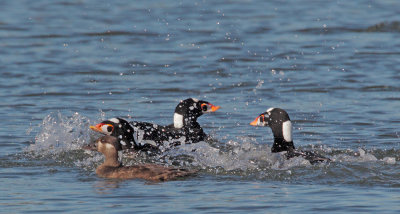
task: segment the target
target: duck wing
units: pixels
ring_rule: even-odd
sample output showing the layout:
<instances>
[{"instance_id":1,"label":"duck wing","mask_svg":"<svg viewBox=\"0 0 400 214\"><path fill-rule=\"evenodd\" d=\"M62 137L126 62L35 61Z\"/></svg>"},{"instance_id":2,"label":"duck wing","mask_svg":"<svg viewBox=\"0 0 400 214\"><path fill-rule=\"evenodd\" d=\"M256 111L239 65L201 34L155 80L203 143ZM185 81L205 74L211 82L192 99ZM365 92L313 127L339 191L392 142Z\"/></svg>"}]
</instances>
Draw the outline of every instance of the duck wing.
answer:
<instances>
[{"instance_id":1,"label":"duck wing","mask_svg":"<svg viewBox=\"0 0 400 214\"><path fill-rule=\"evenodd\" d=\"M293 149L291 149L286 153L287 159L293 158L294 157L298 157L300 156L309 161L310 161L311 164L314 164L320 162L327 162L331 161L330 159L318 154L311 151L305 151Z\"/></svg>"},{"instance_id":2,"label":"duck wing","mask_svg":"<svg viewBox=\"0 0 400 214\"><path fill-rule=\"evenodd\" d=\"M118 178L125 179L132 179L136 178L143 179L151 181L166 181L175 179L189 176L194 174L196 172L190 170L182 169L167 167L161 165L151 164L146 164L142 165L139 165L123 167L120 167L115 173L119 174Z\"/></svg>"}]
</instances>

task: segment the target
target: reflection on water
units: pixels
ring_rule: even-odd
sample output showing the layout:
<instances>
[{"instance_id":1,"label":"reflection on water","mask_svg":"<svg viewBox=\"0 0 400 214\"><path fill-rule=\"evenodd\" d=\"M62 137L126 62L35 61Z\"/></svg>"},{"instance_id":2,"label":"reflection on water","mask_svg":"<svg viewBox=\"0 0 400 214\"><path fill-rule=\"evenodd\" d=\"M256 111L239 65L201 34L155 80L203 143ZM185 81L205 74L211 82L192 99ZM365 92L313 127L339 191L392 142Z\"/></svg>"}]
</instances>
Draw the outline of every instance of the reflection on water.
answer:
<instances>
[{"instance_id":1,"label":"reflection on water","mask_svg":"<svg viewBox=\"0 0 400 214\"><path fill-rule=\"evenodd\" d=\"M120 187L120 183L125 181L114 179L103 179L105 180L101 180L94 182L93 187L96 193L104 195L108 195L112 194L114 189L116 189Z\"/></svg>"}]
</instances>

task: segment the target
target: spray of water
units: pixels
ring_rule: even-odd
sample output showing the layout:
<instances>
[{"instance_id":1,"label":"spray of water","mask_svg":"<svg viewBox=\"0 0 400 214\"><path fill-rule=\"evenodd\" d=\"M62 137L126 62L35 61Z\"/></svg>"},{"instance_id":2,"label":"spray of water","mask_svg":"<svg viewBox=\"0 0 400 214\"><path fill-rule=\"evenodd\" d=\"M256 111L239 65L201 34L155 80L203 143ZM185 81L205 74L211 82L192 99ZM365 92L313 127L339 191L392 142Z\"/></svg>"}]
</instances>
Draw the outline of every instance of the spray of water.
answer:
<instances>
[{"instance_id":1,"label":"spray of water","mask_svg":"<svg viewBox=\"0 0 400 214\"><path fill-rule=\"evenodd\" d=\"M265 173L272 171L280 171L285 173L285 176L292 173L292 168L311 168L315 167L303 158L298 157L287 160L284 154L276 153L271 153L270 145L257 143L255 138L248 137L238 137L237 140L232 140L225 142L201 142L194 144L188 144L172 148L168 148L163 152L157 155L139 152L135 155L123 153L122 161L128 165L137 163L148 162L158 163L166 165L194 168L214 173L225 174L231 173L244 175L256 172L260 176L266 176ZM29 146L25 149L27 153L33 157L49 158L55 160L64 164L86 169L93 170L103 159L102 155L93 151L88 152L82 149L83 146L95 140L99 135L93 132L88 128L91 123L89 119L76 112L67 117L58 112L52 113L45 117L39 127L39 131L35 138L35 143ZM364 149L340 151L333 148L322 147L320 148L314 148L320 153L331 158L334 163L350 163L379 162L385 164L396 164L396 157L388 156L394 153L389 151L380 159L370 152ZM320 163L317 167L327 167L331 163ZM270 172L268 176L272 176Z\"/></svg>"}]
</instances>

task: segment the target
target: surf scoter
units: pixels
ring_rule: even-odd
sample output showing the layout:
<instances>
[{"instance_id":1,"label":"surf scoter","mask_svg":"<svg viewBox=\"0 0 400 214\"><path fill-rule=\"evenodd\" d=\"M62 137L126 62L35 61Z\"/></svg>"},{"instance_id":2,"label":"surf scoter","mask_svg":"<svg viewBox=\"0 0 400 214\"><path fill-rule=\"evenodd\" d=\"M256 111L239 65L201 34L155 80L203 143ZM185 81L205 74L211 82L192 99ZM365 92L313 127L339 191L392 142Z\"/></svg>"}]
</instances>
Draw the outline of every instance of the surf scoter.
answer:
<instances>
[{"instance_id":1,"label":"surf scoter","mask_svg":"<svg viewBox=\"0 0 400 214\"><path fill-rule=\"evenodd\" d=\"M175 109L174 118L174 123L170 125L164 126L146 122L139 122L135 121L129 122L121 118L113 118L102 122L94 126L90 126L90 129L108 135L116 137L124 150L132 148L136 150L157 149L166 142L168 142L172 145L179 145L183 143L194 143L202 141L206 139L206 135L196 119L204 113L214 112L220 108L219 106L215 106L206 101L190 98L189 98L180 102Z\"/></svg>"},{"instance_id":2,"label":"surf scoter","mask_svg":"<svg viewBox=\"0 0 400 214\"><path fill-rule=\"evenodd\" d=\"M125 179L143 179L151 181L166 181L179 178L195 174L193 173L195 172L184 169L180 169L154 164L145 164L129 166L123 166L118 160L118 151L122 150L121 144L118 141L116 137L106 135L101 137L96 141L97 147L97 151L103 153L105 157L104 163L97 167L96 174L100 177L106 178Z\"/></svg>"},{"instance_id":3,"label":"surf scoter","mask_svg":"<svg viewBox=\"0 0 400 214\"><path fill-rule=\"evenodd\" d=\"M325 161L330 161L330 159L319 155L314 153L315 152L307 151L296 150L292 138L292 124L288 114L285 110L278 108L269 108L267 111L259 115L250 125L255 126L269 126L273 132L274 138L274 143L271 149L271 153L276 153L286 151L286 155L287 159L300 156L313 163Z\"/></svg>"},{"instance_id":4,"label":"surf scoter","mask_svg":"<svg viewBox=\"0 0 400 214\"><path fill-rule=\"evenodd\" d=\"M200 100L193 98L188 98L188 99L180 101L180 103L176 106L174 114L174 123L165 127L165 132L170 135L168 140L172 140L170 136L173 136L175 140L183 137L185 138L185 142L194 143L205 140L207 136L200 125L197 121L198 117L199 117L205 113L216 112L221 106L215 106L206 101Z\"/></svg>"}]
</instances>

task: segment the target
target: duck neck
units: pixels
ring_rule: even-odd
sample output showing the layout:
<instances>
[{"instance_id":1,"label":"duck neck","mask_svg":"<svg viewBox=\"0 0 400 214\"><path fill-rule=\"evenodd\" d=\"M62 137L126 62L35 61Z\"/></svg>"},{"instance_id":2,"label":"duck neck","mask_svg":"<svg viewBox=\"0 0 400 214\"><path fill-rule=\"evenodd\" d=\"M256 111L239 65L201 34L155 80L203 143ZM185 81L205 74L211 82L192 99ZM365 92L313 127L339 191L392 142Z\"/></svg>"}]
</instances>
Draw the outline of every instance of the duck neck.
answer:
<instances>
[{"instance_id":1,"label":"duck neck","mask_svg":"<svg viewBox=\"0 0 400 214\"><path fill-rule=\"evenodd\" d=\"M107 166L118 167L122 164L118 161L118 152L116 151L110 151L105 154L105 160L103 164L101 165L103 166Z\"/></svg>"},{"instance_id":2,"label":"duck neck","mask_svg":"<svg viewBox=\"0 0 400 214\"><path fill-rule=\"evenodd\" d=\"M274 137L274 143L271 149L271 152L275 153L279 152L292 150L295 149L293 142L293 141L288 142L282 137Z\"/></svg>"},{"instance_id":3,"label":"duck neck","mask_svg":"<svg viewBox=\"0 0 400 214\"><path fill-rule=\"evenodd\" d=\"M200 125L197 121L198 116L195 116L191 114L186 114L182 115L178 113L175 113L174 116L174 127L177 128L184 128L182 127L189 128L200 128Z\"/></svg>"},{"instance_id":4,"label":"duck neck","mask_svg":"<svg viewBox=\"0 0 400 214\"><path fill-rule=\"evenodd\" d=\"M196 118L194 119L193 119L185 121L185 127L192 128L200 128L200 124L197 122L197 118Z\"/></svg>"},{"instance_id":5,"label":"duck neck","mask_svg":"<svg viewBox=\"0 0 400 214\"><path fill-rule=\"evenodd\" d=\"M133 122L133 124L126 123L122 124L122 128L112 134L112 136L116 137L121 145L123 150L132 148L137 147L138 144L137 143L135 139L134 135L138 135L133 127L136 125L136 122Z\"/></svg>"}]
</instances>

